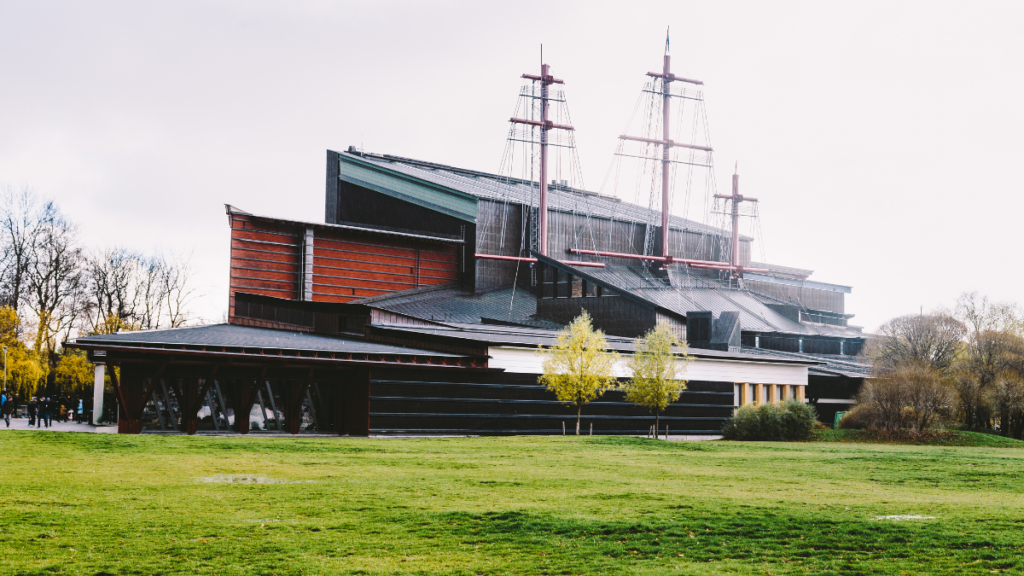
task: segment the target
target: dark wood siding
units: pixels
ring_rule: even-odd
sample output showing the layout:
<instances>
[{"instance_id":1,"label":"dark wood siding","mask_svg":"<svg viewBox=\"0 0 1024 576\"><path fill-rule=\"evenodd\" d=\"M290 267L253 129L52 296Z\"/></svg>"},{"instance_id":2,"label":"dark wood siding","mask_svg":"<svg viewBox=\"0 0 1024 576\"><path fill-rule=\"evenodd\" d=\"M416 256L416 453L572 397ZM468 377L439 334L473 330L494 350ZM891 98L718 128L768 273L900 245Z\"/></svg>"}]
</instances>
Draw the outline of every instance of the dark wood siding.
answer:
<instances>
[{"instance_id":1,"label":"dark wood siding","mask_svg":"<svg viewBox=\"0 0 1024 576\"><path fill-rule=\"evenodd\" d=\"M558 402L553 394L537 383L537 375L504 373L472 376L450 373L432 378L409 378L409 373L379 370L374 372L371 385L370 424L372 434L561 434L563 421L568 434L573 434L575 425L575 409ZM667 424L671 434L716 434L733 411L733 382L690 382L678 401L671 404L661 416L662 431ZM646 410L626 402L622 391L611 391L583 408L581 430L586 435L593 424L594 434L643 434L654 422L654 417Z\"/></svg>"}]
</instances>

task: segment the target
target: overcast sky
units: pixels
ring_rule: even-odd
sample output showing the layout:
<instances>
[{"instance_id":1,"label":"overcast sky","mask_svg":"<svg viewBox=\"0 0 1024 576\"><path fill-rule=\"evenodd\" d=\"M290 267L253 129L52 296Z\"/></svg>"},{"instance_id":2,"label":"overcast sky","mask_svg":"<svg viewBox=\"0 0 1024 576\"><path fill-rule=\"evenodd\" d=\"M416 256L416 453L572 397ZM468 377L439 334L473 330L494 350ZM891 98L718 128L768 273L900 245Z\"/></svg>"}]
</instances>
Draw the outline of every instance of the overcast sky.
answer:
<instances>
[{"instance_id":1,"label":"overcast sky","mask_svg":"<svg viewBox=\"0 0 1024 576\"><path fill-rule=\"evenodd\" d=\"M1024 33L1024 2L513 2L136 2L0 1L0 183L29 186L55 200L79 223L86 245L193 253L205 295L196 308L208 320L220 320L226 312L229 246L225 202L257 214L316 221L324 219L325 150L357 147L486 171L498 171L522 72L538 72L538 46L565 85L587 186L599 187L648 71L660 67L666 25L672 28L673 71L703 82L718 182L724 183L739 160L744 193L759 197L765 254L770 262L816 270L811 279L854 286L846 304L854 323L873 329L890 317L952 304L958 293L974 289L997 299L1022 302L1019 229L1024 206Z\"/></svg>"}]
</instances>

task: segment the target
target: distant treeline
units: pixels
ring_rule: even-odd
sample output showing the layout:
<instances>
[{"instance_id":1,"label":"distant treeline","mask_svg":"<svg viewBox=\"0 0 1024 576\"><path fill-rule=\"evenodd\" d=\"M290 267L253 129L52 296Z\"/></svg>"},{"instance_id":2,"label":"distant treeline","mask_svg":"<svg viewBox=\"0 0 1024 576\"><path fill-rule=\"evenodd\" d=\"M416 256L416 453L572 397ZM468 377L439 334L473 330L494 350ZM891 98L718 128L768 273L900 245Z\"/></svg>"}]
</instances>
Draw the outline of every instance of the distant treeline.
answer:
<instances>
[{"instance_id":1,"label":"distant treeline","mask_svg":"<svg viewBox=\"0 0 1024 576\"><path fill-rule=\"evenodd\" d=\"M91 370L80 354L62 348L61 343L79 334L182 326L197 320L191 315L190 306L197 294L189 258L145 253L124 247L88 248L81 243L78 225L64 214L55 201L41 198L29 188L17 190L8 184L0 189L0 343L7 348L8 388L15 394L26 396L44 387L48 393L79 390L90 382Z\"/></svg>"}]
</instances>

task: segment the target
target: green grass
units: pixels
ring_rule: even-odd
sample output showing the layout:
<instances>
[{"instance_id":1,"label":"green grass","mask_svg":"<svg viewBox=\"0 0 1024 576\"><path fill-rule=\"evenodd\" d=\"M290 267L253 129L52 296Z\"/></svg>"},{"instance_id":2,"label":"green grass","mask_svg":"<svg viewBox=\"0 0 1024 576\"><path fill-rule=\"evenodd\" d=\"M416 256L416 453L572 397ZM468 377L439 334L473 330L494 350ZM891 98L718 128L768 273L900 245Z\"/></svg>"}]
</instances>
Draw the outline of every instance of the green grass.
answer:
<instances>
[{"instance_id":1,"label":"green grass","mask_svg":"<svg viewBox=\"0 0 1024 576\"><path fill-rule=\"evenodd\" d=\"M682 443L626 438L318 439L314 438L135 436L0 431L0 574L631 574L982 574L1024 571L1024 451L991 448L835 443ZM281 483L208 483L200 478L255 474ZM929 519L897 521L874 518L900 514L933 516Z\"/></svg>"},{"instance_id":2,"label":"green grass","mask_svg":"<svg viewBox=\"0 0 1024 576\"><path fill-rule=\"evenodd\" d=\"M914 434L907 431L895 432L886 432L874 430L862 430L841 429L837 430L813 430L813 440L820 442L847 442L949 446L1012 448L1024 448L1024 441L1017 440L991 434L966 431L944 430L930 431L919 434Z\"/></svg>"}]
</instances>

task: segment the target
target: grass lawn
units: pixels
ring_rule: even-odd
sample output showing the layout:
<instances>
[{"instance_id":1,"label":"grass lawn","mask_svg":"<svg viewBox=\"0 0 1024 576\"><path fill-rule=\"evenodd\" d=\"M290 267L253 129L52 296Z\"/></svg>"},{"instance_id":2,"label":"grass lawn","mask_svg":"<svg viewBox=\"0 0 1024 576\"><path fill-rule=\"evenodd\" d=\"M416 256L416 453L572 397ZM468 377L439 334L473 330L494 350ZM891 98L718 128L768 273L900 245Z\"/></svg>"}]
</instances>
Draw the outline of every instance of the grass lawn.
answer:
<instances>
[{"instance_id":1,"label":"grass lawn","mask_svg":"<svg viewBox=\"0 0 1024 576\"><path fill-rule=\"evenodd\" d=\"M885 432L873 430L861 430L842 429L838 430L814 430L812 440L822 442L849 442L946 446L993 447L1002 448L1024 448L1024 442L992 434L974 432L950 430L938 430L915 434L908 431L892 432Z\"/></svg>"},{"instance_id":2,"label":"grass lawn","mask_svg":"<svg viewBox=\"0 0 1024 576\"><path fill-rule=\"evenodd\" d=\"M982 574L1024 571L1024 449L810 442L806 443L672 442L625 438L319 439L315 438L139 436L0 431L0 574L567 574ZM925 516L917 519L878 519L898 515Z\"/></svg>"}]
</instances>

